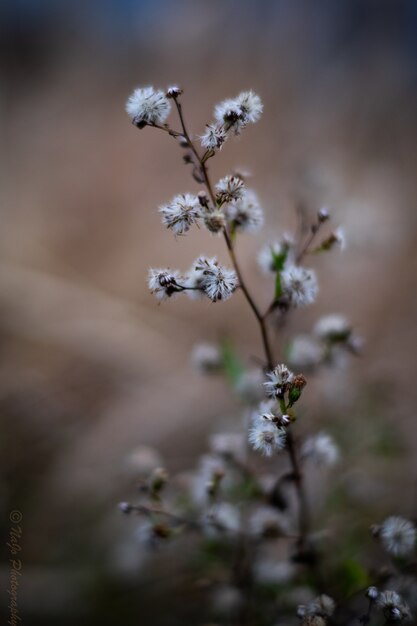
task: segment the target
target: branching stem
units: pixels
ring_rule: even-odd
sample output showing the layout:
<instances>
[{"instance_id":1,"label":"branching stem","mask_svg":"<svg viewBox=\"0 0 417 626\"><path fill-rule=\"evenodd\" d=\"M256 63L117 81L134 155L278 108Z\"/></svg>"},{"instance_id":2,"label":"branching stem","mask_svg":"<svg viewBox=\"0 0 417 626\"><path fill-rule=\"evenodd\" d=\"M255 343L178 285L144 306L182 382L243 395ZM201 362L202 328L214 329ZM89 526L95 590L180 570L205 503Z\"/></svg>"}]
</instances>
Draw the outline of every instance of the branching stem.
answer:
<instances>
[{"instance_id":1,"label":"branching stem","mask_svg":"<svg viewBox=\"0 0 417 626\"><path fill-rule=\"evenodd\" d=\"M226 245L242 291L257 320L260 330L268 369L273 370L275 363L266 327L266 319L274 306L269 307L265 314L261 313L252 296L245 282L235 252L233 242L226 227L223 232ZM303 478L297 453L295 441L292 432L288 428L287 433L287 447L292 468L299 506L299 532L298 541L300 548L304 548L309 530L309 515L304 490ZM181 136L186 142L195 159L200 170L208 193L214 208L218 206L206 165L206 153L201 157L188 132L186 127L181 104L177 97L173 97L182 129L181 134L167 127L153 125L176 137ZM303 257L317 232L318 229L313 232L300 252L297 261Z\"/></svg>"}]
</instances>

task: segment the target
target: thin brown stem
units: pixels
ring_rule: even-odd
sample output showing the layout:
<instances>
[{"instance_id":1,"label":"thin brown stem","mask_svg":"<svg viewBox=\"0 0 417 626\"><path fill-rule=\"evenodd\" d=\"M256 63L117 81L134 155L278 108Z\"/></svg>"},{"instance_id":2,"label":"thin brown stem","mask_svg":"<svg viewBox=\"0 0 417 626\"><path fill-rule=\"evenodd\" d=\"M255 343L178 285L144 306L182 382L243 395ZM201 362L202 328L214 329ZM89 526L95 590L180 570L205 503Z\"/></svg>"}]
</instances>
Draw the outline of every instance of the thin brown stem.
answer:
<instances>
[{"instance_id":1,"label":"thin brown stem","mask_svg":"<svg viewBox=\"0 0 417 626\"><path fill-rule=\"evenodd\" d=\"M273 369L274 365L274 360L267 333L265 321L250 293L243 278L234 250L233 244L225 227L224 232L224 236L227 248L239 281L240 286L245 296L247 301L255 316L259 324L265 353L267 362L268 369Z\"/></svg>"},{"instance_id":2,"label":"thin brown stem","mask_svg":"<svg viewBox=\"0 0 417 626\"><path fill-rule=\"evenodd\" d=\"M266 318L270 311L271 306L264 315L262 315L251 294L244 280L235 252L234 247L227 228L224 228L224 236L229 255L238 278L240 286L244 295L258 322L261 334L268 369L272 370L275 363L266 327ZM292 432L288 429L287 434L288 451L292 468L299 504L299 530L300 534L298 540L300 547L304 547L309 528L309 517L307 505L304 493L303 479L296 451L296 447ZM182 134L195 158L202 174L206 188L214 207L218 206L209 176L205 161L203 160L190 137L185 124L181 103L174 97L174 102L177 109L182 129ZM307 241L306 245L301 251L298 260L301 259L307 250L318 229L318 227L311 238Z\"/></svg>"},{"instance_id":3,"label":"thin brown stem","mask_svg":"<svg viewBox=\"0 0 417 626\"><path fill-rule=\"evenodd\" d=\"M205 162L198 152L187 130L182 110L182 106L178 99L174 97L174 102L178 112L178 114L183 132L183 135L196 159L201 169L201 172L203 176L206 187L212 201L214 208L216 205L216 200L208 174L207 169Z\"/></svg>"},{"instance_id":4,"label":"thin brown stem","mask_svg":"<svg viewBox=\"0 0 417 626\"><path fill-rule=\"evenodd\" d=\"M321 225L321 222L316 222L318 223L312 225L310 235L305 242L304 245L299 252L296 258L296 263L300 263L300 262L307 252L308 252L311 245L320 229Z\"/></svg>"}]
</instances>

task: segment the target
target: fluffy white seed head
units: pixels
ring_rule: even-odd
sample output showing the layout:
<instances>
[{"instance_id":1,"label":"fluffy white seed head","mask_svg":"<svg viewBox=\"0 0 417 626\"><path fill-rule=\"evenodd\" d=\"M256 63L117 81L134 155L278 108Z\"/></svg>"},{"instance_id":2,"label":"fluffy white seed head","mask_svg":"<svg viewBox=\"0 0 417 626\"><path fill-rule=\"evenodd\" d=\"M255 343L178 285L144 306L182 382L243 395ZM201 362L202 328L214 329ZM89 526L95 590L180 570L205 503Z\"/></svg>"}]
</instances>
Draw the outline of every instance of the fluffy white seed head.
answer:
<instances>
[{"instance_id":1,"label":"fluffy white seed head","mask_svg":"<svg viewBox=\"0 0 417 626\"><path fill-rule=\"evenodd\" d=\"M227 502L222 502L211 509L211 510L203 519L204 528L208 536L233 536L240 531L241 523L240 513L237 507Z\"/></svg>"},{"instance_id":2,"label":"fluffy white seed head","mask_svg":"<svg viewBox=\"0 0 417 626\"><path fill-rule=\"evenodd\" d=\"M235 175L233 176L227 176L218 181L216 188L219 203L227 203L241 199L244 195L245 189L244 183L241 177Z\"/></svg>"},{"instance_id":3,"label":"fluffy white seed head","mask_svg":"<svg viewBox=\"0 0 417 626\"><path fill-rule=\"evenodd\" d=\"M183 290L180 284L182 280L180 273L176 270L171 270L167 268L160 269L150 268L148 274L148 285L150 290L158 300L163 300Z\"/></svg>"},{"instance_id":4,"label":"fluffy white seed head","mask_svg":"<svg viewBox=\"0 0 417 626\"><path fill-rule=\"evenodd\" d=\"M220 149L226 140L227 138L227 134L223 124L218 124L214 123L206 126L206 129L204 133L200 138L202 147L208 150L213 150Z\"/></svg>"},{"instance_id":5,"label":"fluffy white seed head","mask_svg":"<svg viewBox=\"0 0 417 626\"><path fill-rule=\"evenodd\" d=\"M263 110L263 106L262 102L260 98L257 94L250 90L251 91L241 92L237 98L240 107L243 113L243 118L246 123L253 123L257 122L260 118L262 114Z\"/></svg>"},{"instance_id":6,"label":"fluffy white seed head","mask_svg":"<svg viewBox=\"0 0 417 626\"><path fill-rule=\"evenodd\" d=\"M249 519L249 530L250 534L257 538L274 538L286 534L289 530L289 520L281 513L271 506L258 506Z\"/></svg>"},{"instance_id":7,"label":"fluffy white seed head","mask_svg":"<svg viewBox=\"0 0 417 626\"><path fill-rule=\"evenodd\" d=\"M319 319L314 328L314 332L320 339L332 341L347 339L351 331L351 327L347 319L343 315L335 314L330 314Z\"/></svg>"},{"instance_id":8,"label":"fluffy white seed head","mask_svg":"<svg viewBox=\"0 0 417 626\"><path fill-rule=\"evenodd\" d=\"M243 460L245 456L245 439L243 433L215 433L210 438L210 448L212 452L222 457L232 459Z\"/></svg>"},{"instance_id":9,"label":"fluffy white seed head","mask_svg":"<svg viewBox=\"0 0 417 626\"><path fill-rule=\"evenodd\" d=\"M385 617L392 621L408 620L411 616L410 609L401 596L396 592L392 590L385 590L379 594L377 601L378 607L382 609Z\"/></svg>"},{"instance_id":10,"label":"fluffy white seed head","mask_svg":"<svg viewBox=\"0 0 417 626\"><path fill-rule=\"evenodd\" d=\"M310 437L304 442L301 452L303 456L312 460L318 465L330 467L336 464L340 457L339 449L331 436L324 432L322 432Z\"/></svg>"},{"instance_id":11,"label":"fluffy white seed head","mask_svg":"<svg viewBox=\"0 0 417 626\"><path fill-rule=\"evenodd\" d=\"M201 288L210 299L214 302L221 300L226 300L231 297L238 285L238 279L234 270L229 269L219 264L216 258L200 257L195 263L194 267L195 271L201 275Z\"/></svg>"},{"instance_id":12,"label":"fluffy white seed head","mask_svg":"<svg viewBox=\"0 0 417 626\"><path fill-rule=\"evenodd\" d=\"M175 235L182 235L186 233L193 224L197 224L202 215L201 210L202 208L198 197L187 193L176 196L169 204L161 206L159 210L163 217L163 224L172 230Z\"/></svg>"},{"instance_id":13,"label":"fluffy white seed head","mask_svg":"<svg viewBox=\"0 0 417 626\"><path fill-rule=\"evenodd\" d=\"M311 615L319 615L328 618L332 616L335 610L336 605L333 599L329 596L325 594L322 594L310 603L307 608L307 613Z\"/></svg>"},{"instance_id":14,"label":"fluffy white seed head","mask_svg":"<svg viewBox=\"0 0 417 626\"><path fill-rule=\"evenodd\" d=\"M213 373L217 372L221 369L223 361L221 351L218 345L207 343L201 343L194 345L192 350L191 359L194 366L202 373Z\"/></svg>"},{"instance_id":15,"label":"fluffy white seed head","mask_svg":"<svg viewBox=\"0 0 417 626\"><path fill-rule=\"evenodd\" d=\"M256 195L252 190L248 190L237 200L227 205L226 210L226 215L228 220L236 231L252 233L256 232L262 228L264 221L263 211Z\"/></svg>"},{"instance_id":16,"label":"fluffy white seed head","mask_svg":"<svg viewBox=\"0 0 417 626\"><path fill-rule=\"evenodd\" d=\"M252 91L243 92L233 99L227 99L216 106L214 114L216 121L221 124L224 124L227 129L233 130L238 135L244 127L249 123L253 123L259 120L263 110L263 106L259 96Z\"/></svg>"},{"instance_id":17,"label":"fluffy white seed head","mask_svg":"<svg viewBox=\"0 0 417 626\"><path fill-rule=\"evenodd\" d=\"M395 556L406 556L414 551L416 540L416 528L414 524L408 520L398 516L391 516L384 521L380 528L379 535L382 544L386 551Z\"/></svg>"},{"instance_id":18,"label":"fluffy white seed head","mask_svg":"<svg viewBox=\"0 0 417 626\"><path fill-rule=\"evenodd\" d=\"M324 356L324 352L323 345L316 339L308 335L299 335L294 338L290 348L289 361L292 367L305 372L314 369L322 360Z\"/></svg>"},{"instance_id":19,"label":"fluffy white seed head","mask_svg":"<svg viewBox=\"0 0 417 626\"><path fill-rule=\"evenodd\" d=\"M142 127L148 124L163 124L168 117L171 109L171 104L163 92L152 87L141 88L135 89L128 99L126 105L126 110L135 125Z\"/></svg>"},{"instance_id":20,"label":"fluffy white seed head","mask_svg":"<svg viewBox=\"0 0 417 626\"><path fill-rule=\"evenodd\" d=\"M293 265L289 265L281 272L281 281L283 292L293 306L298 307L303 307L313 303L316 299L318 291L318 284L315 272L313 270Z\"/></svg>"},{"instance_id":21,"label":"fluffy white seed head","mask_svg":"<svg viewBox=\"0 0 417 626\"><path fill-rule=\"evenodd\" d=\"M273 371L267 373L268 381L264 383L265 392L266 392L268 396L274 397L278 397L283 395L287 389L289 384L293 381L294 375L288 368L285 364L280 364L275 367Z\"/></svg>"},{"instance_id":22,"label":"fluffy white seed head","mask_svg":"<svg viewBox=\"0 0 417 626\"><path fill-rule=\"evenodd\" d=\"M249 442L255 450L266 456L270 456L275 452L285 448L286 440L286 433L284 428L278 427L270 421L261 417L254 420L252 427L249 431Z\"/></svg>"}]
</instances>

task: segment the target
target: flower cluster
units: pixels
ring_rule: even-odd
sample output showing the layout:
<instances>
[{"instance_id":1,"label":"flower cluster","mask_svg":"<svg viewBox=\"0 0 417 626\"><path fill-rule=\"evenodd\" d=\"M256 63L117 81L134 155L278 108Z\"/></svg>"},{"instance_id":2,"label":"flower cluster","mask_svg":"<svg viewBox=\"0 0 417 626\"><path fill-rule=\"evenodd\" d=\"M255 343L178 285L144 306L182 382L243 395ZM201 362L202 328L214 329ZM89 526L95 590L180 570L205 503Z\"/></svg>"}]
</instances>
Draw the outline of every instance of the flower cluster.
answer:
<instances>
[{"instance_id":1,"label":"flower cluster","mask_svg":"<svg viewBox=\"0 0 417 626\"><path fill-rule=\"evenodd\" d=\"M188 531L198 533L203 544L210 546L210 558L223 558L222 566L213 561L213 570L218 576L211 599L216 612L227 614L227 621L240 622L241 610L245 623L267 623L263 616L253 611L256 599L267 603L263 585L285 586L297 580L301 585L282 610L287 624L297 613L303 626L325 626L348 618L357 622L355 601L347 598L348 611L339 613L334 600L322 592L322 581L331 577L315 578L321 564L320 538L327 534L312 532L309 508L314 499L306 492L306 476L311 463L332 468L342 457L333 436L323 431L302 437L294 432L296 420L303 418L305 375L296 372L314 373L318 365L336 365L350 353L359 354L362 343L344 314L332 314L321 317L309 332L295 337L279 361L274 357L277 348L270 335L272 321L282 327L291 311L314 304L319 292L318 276L312 267L314 255L344 246L343 232L338 228L322 233L332 216L326 207L319 210L311 222L262 246L257 260L271 287L265 307L256 303L239 262L240 234L258 232L264 223L264 213L255 191L246 187L246 176L234 173L212 182L208 164L231 135L239 135L245 127L260 120L263 109L260 97L250 90L215 105L214 118L200 138L203 151L194 142L185 125L181 88L172 85L166 92L149 87L135 89L125 107L136 127L155 127L176 139L198 189L177 195L159 208L163 224L176 236L182 236L200 227L223 238L231 262L228 268L213 256L198 255L188 271L166 268L149 269L148 287L158 300L171 299L181 293L215 302L228 300L237 291L253 312L262 342L263 354L254 354L250 368L228 338L216 344L204 342L196 346L191 354L194 369L205 374L222 374L246 409L240 427L231 426L230 431L213 433L209 440L209 452L201 455L195 468L170 480L157 455L142 454L149 472L140 471L139 504L123 502L118 507L124 515L138 514L139 522L135 537L143 549L152 549ZM410 619L409 598L417 594L411 566L401 578L395 573L362 572L358 564L360 586L367 580L390 587L381 592L374 584L366 592L367 611L359 621L368 625L374 610L388 623ZM399 568L414 557L417 534L414 522L393 515L372 530L384 549L393 557ZM179 114L176 129L167 123L171 108ZM275 611L279 597L274 586L274 599L265 616ZM349 586L352 572L356 575L356 564L349 563ZM275 551L274 542L280 541L290 544ZM251 581L251 600L246 598L247 581ZM225 575L221 568L233 563L233 570ZM334 596L341 600L344 590Z\"/></svg>"},{"instance_id":2,"label":"flower cluster","mask_svg":"<svg viewBox=\"0 0 417 626\"><path fill-rule=\"evenodd\" d=\"M263 109L263 105L259 96L252 91L243 92L233 99L228 99L216 105L214 113L215 122L207 125L205 133L201 137L201 143L203 147L209 150L216 150L222 146L231 132L237 135L250 123L255 123L260 119Z\"/></svg>"},{"instance_id":3,"label":"flower cluster","mask_svg":"<svg viewBox=\"0 0 417 626\"><path fill-rule=\"evenodd\" d=\"M238 285L238 279L236 273L232 270L225 267L218 262L216 258L199 257L194 263L189 272L182 276L178 270L160 269L151 268L149 271L148 280L149 289L158 299L163 300L181 292L186 292L192 299L196 294L205 295L213 302L230 298Z\"/></svg>"},{"instance_id":4,"label":"flower cluster","mask_svg":"<svg viewBox=\"0 0 417 626\"><path fill-rule=\"evenodd\" d=\"M127 101L126 106L126 111L132 119L133 124L139 128L143 128L147 125L163 124L167 119L171 110L171 105L165 94L160 90L156 90L152 87L141 88L135 89Z\"/></svg>"}]
</instances>

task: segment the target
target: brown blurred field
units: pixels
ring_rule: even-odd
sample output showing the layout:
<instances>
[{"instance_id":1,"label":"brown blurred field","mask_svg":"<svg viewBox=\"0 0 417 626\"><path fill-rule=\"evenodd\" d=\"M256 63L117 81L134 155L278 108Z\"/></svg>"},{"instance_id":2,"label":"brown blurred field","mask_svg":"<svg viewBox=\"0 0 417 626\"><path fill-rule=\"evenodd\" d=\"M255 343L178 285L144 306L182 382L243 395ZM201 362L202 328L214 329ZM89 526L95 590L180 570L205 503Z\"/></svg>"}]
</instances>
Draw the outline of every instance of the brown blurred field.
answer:
<instances>
[{"instance_id":1,"label":"brown blurred field","mask_svg":"<svg viewBox=\"0 0 417 626\"><path fill-rule=\"evenodd\" d=\"M322 312L344 312L367 341L364 355L346 370L311 381L305 402L306 420L301 430L334 416L345 428L351 419L357 447L349 451L350 470L370 480L368 497L378 506L417 515L415 498L417 435L415 424L416 284L417 49L405 38L409 2L340 3L339 11L323 1L318 9L308 2L181 2L136 3L126 37L120 23L105 22L97 3L89 11L76 3L73 17L64 3L33 24L22 15L3 24L2 99L3 128L1 186L0 332L3 362L0 378L2 503L6 531L9 510L20 509L23 515L25 576L21 592L22 613L34 624L68 615L68 623L117 623L112 613L101 613L109 572L125 576L135 570L135 556L128 535L133 527L114 510L118 500L129 499L135 481L126 469L126 457L142 443L159 447L170 471L188 468L203 449L206 434L239 414L239 405L220 380L201 378L190 366L189 353L194 342L230 335L244 355L260 354L258 331L240 295L223 305L178 300L157 306L144 281L149 266L186 267L200 253L215 253L227 260L221 242L201 231L176 241L161 225L156 207L179 191L198 191L174 141L156 131L134 129L124 111L124 102L134 86L178 83L185 89L184 104L191 127L197 135L211 119L213 104L246 88L254 88L265 102L263 121L226 146L210 166L214 179L237 167L247 169L265 207L267 227L262 238L241 237L238 255L259 301L267 304L271 286L260 277L254 258L261 243L295 226L295 206L301 201L312 214L323 204L331 208L334 224L346 227L347 250L314 261L321 280L321 297L315 307L295 315L285 333L309 329ZM366 454L379 423L399 440L402 452L394 462ZM138 623L126 612L127 623Z\"/></svg>"}]
</instances>

